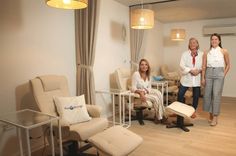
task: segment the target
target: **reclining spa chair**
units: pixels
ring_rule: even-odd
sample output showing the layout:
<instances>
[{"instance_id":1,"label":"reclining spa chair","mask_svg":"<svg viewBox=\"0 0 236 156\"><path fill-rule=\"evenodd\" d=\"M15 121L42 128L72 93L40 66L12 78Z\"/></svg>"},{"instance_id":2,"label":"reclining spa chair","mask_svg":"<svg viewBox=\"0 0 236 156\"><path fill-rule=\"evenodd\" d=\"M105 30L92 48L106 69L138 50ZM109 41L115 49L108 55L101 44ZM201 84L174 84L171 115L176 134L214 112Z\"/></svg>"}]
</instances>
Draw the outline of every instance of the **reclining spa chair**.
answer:
<instances>
[{"instance_id":1,"label":"reclining spa chair","mask_svg":"<svg viewBox=\"0 0 236 156\"><path fill-rule=\"evenodd\" d=\"M52 75L44 75L46 76L41 76L33 79L31 80L30 81L32 87L32 91L36 102L40 110L44 113L50 114L51 115L56 116L60 115L57 112L54 102L54 97L57 96L64 97L68 97L70 96L67 82L66 77L62 76ZM86 106L90 117L92 117L92 119L86 122L83 122L76 124L71 125L68 123L62 118L61 119L62 133L62 137L63 143L72 143L72 146L69 148L76 147L72 149L68 152L77 152L78 149L76 149L77 145L81 142L85 142L92 136L96 134L105 130L108 126L108 122L106 118L101 118L100 115L100 109L98 106L92 105L88 105ZM57 126L56 122L54 126ZM84 148L84 150L86 149L88 148ZM56 130L55 133L57 132ZM87 147L89 146L88 144Z\"/></svg>"},{"instance_id":2,"label":"reclining spa chair","mask_svg":"<svg viewBox=\"0 0 236 156\"><path fill-rule=\"evenodd\" d=\"M131 90L131 72L129 68L118 68L117 70L116 68L114 75L115 73L115 81L117 85L115 85L119 88L117 88L120 92L125 91ZM148 108L152 108L152 106L142 104L139 94L133 93L131 95L131 102L132 106L131 107L132 111L134 111L136 115L135 117L130 120L138 120L138 121L140 125L144 125L144 118L143 111ZM128 98L126 101L128 105Z\"/></svg>"},{"instance_id":3,"label":"reclining spa chair","mask_svg":"<svg viewBox=\"0 0 236 156\"><path fill-rule=\"evenodd\" d=\"M161 65L160 70L161 75L168 81L169 81L170 85L178 85L176 84L180 79L180 74L176 71L170 71L167 65L166 64L162 64L164 65Z\"/></svg>"},{"instance_id":4,"label":"reclining spa chair","mask_svg":"<svg viewBox=\"0 0 236 156\"><path fill-rule=\"evenodd\" d=\"M160 69L160 73L164 78L167 82L168 80L168 102L174 102L176 99L177 98L176 95L178 91L178 87L180 78L180 74L176 71L170 71L167 65L166 64L162 64L164 65L161 65Z\"/></svg>"},{"instance_id":5,"label":"reclining spa chair","mask_svg":"<svg viewBox=\"0 0 236 156\"><path fill-rule=\"evenodd\" d=\"M92 119L88 121L74 124L68 124L60 115L60 119L62 127L62 139L64 144L69 145L69 149L68 156L74 156L82 154L82 152L92 146L98 149L98 154L102 153L103 155L114 156L126 156L137 148L141 143L143 139L141 137L121 126L115 126L108 128L108 119L100 117L100 107L93 105L87 105L86 107L89 115ZM55 97L68 97L69 95L68 85L65 76L49 75L37 77L30 81L32 88L33 94L36 102L39 108L42 112L56 116L59 116L58 111L55 106ZM78 150L78 143L82 142L89 143L82 147ZM53 132L55 132L56 138L58 138L57 130ZM54 126L57 126L56 122ZM127 144L123 144L124 141Z\"/></svg>"},{"instance_id":6,"label":"reclining spa chair","mask_svg":"<svg viewBox=\"0 0 236 156\"><path fill-rule=\"evenodd\" d=\"M191 123L187 123L189 124L184 123L184 119L186 118L190 118L195 111L195 109L193 107L183 103L175 101L176 102L174 102L168 106L166 107L166 111L168 111L177 115L177 120L175 121L171 124L166 126L166 128L179 128L185 131L185 132L189 132L189 129L185 127L192 126L194 125Z\"/></svg>"},{"instance_id":7,"label":"reclining spa chair","mask_svg":"<svg viewBox=\"0 0 236 156\"><path fill-rule=\"evenodd\" d=\"M167 65L165 64L160 67L161 76L162 74L165 79L166 80L167 80L169 85L168 87L169 101L172 102L176 101L177 99L178 89L180 82L181 74L177 71L169 71L169 69ZM185 100L187 101L183 102L189 104L192 103L192 90L190 89L188 89L185 95Z\"/></svg>"}]
</instances>

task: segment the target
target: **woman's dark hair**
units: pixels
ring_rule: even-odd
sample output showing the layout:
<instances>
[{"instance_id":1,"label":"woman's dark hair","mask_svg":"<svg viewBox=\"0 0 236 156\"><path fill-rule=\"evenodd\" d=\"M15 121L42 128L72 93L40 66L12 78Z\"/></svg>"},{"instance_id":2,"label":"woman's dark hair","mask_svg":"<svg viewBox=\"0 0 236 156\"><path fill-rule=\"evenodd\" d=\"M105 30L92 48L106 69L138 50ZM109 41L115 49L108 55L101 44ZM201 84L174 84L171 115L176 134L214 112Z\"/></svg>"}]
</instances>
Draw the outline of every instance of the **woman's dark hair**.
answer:
<instances>
[{"instance_id":1,"label":"woman's dark hair","mask_svg":"<svg viewBox=\"0 0 236 156\"><path fill-rule=\"evenodd\" d=\"M148 77L148 81L150 78L151 69L149 63L146 59L141 59L139 63L139 72L141 72L140 66L142 62L145 62L147 65L148 67L148 71L147 69L146 74Z\"/></svg>"},{"instance_id":2,"label":"woman's dark hair","mask_svg":"<svg viewBox=\"0 0 236 156\"><path fill-rule=\"evenodd\" d=\"M219 47L223 48L222 47L221 40L221 36L219 34L215 33L213 33L210 38L210 43L213 36L215 36L219 39L220 43L219 42ZM210 48L212 48L211 42L210 44Z\"/></svg>"}]
</instances>

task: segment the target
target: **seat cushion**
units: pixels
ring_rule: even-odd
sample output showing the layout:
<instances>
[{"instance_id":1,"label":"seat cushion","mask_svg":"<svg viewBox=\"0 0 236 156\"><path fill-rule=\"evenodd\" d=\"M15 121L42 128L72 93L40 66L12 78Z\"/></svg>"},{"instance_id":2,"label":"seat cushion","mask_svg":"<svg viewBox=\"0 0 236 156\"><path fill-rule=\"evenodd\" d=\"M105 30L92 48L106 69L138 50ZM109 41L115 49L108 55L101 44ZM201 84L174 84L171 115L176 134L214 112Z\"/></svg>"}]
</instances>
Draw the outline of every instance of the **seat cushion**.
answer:
<instances>
[{"instance_id":1,"label":"seat cushion","mask_svg":"<svg viewBox=\"0 0 236 156\"><path fill-rule=\"evenodd\" d=\"M185 97L190 98L192 97L192 91L187 90L185 94Z\"/></svg>"},{"instance_id":2,"label":"seat cushion","mask_svg":"<svg viewBox=\"0 0 236 156\"><path fill-rule=\"evenodd\" d=\"M189 106L183 103L175 101L176 102L174 102L168 106L167 105L166 110L179 115L183 117L191 117L191 116L195 111L195 109L191 106Z\"/></svg>"},{"instance_id":3,"label":"seat cushion","mask_svg":"<svg viewBox=\"0 0 236 156\"><path fill-rule=\"evenodd\" d=\"M77 124L73 125L70 126L70 130L73 131L70 135L70 138L74 139L78 139L82 141L84 141L88 139L90 137L96 134L97 133L102 131L108 127L108 120L105 118L92 118L90 121ZM78 137L80 138L77 138Z\"/></svg>"},{"instance_id":4,"label":"seat cushion","mask_svg":"<svg viewBox=\"0 0 236 156\"><path fill-rule=\"evenodd\" d=\"M90 137L88 141L99 150L103 153L114 156L125 156L132 152L132 151L140 145L143 140L141 137L134 133L121 126L114 126L102 132L97 134L94 136Z\"/></svg>"}]
</instances>

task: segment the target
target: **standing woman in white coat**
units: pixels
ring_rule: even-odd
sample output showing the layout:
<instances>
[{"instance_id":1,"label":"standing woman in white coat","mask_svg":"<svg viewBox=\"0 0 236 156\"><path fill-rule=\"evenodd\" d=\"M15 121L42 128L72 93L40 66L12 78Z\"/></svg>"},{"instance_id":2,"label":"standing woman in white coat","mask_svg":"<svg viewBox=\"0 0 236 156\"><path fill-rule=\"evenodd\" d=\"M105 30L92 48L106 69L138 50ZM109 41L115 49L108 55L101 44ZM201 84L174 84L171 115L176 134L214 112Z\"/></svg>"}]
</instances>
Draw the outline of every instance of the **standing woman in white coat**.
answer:
<instances>
[{"instance_id":1,"label":"standing woman in white coat","mask_svg":"<svg viewBox=\"0 0 236 156\"><path fill-rule=\"evenodd\" d=\"M203 56L202 77L202 85L206 87L205 88L203 103L203 110L209 112L209 120L210 126L216 126L218 122L218 120L217 119L220 113L221 98L223 89L224 81L224 79L226 75L230 68L230 62L229 55L227 50L222 48L221 39L220 35L215 33L211 35L210 40L210 49L209 51L205 51Z\"/></svg>"},{"instance_id":2,"label":"standing woman in white coat","mask_svg":"<svg viewBox=\"0 0 236 156\"><path fill-rule=\"evenodd\" d=\"M190 117L195 118L196 116L196 110L197 110L200 93L201 78L203 51L202 53L199 49L199 44L197 39L192 37L189 40L188 50L183 53L181 57L180 66L182 74L181 78L180 83L177 100L180 102L185 103L185 101L184 96L187 90L191 87L193 91L193 97L192 106L194 107L195 111L193 115Z\"/></svg>"}]
</instances>

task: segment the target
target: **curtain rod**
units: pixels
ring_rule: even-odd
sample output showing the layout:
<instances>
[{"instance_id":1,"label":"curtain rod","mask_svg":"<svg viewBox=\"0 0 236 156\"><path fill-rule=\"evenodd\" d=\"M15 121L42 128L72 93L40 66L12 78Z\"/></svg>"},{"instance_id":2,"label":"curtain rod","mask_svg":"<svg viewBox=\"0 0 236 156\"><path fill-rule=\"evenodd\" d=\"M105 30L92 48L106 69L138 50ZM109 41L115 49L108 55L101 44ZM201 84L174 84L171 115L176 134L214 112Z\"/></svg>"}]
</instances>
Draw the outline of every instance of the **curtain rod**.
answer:
<instances>
[{"instance_id":1,"label":"curtain rod","mask_svg":"<svg viewBox=\"0 0 236 156\"><path fill-rule=\"evenodd\" d=\"M144 5L142 6L146 5L150 5L154 4L163 3L175 1L179 1L177 0L163 0L165 1L160 1L147 3L138 4L130 5L129 7L139 6Z\"/></svg>"}]
</instances>

